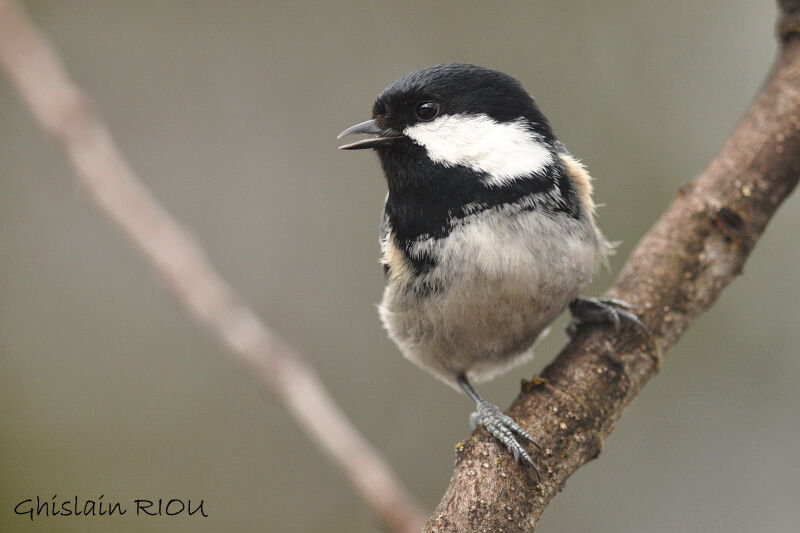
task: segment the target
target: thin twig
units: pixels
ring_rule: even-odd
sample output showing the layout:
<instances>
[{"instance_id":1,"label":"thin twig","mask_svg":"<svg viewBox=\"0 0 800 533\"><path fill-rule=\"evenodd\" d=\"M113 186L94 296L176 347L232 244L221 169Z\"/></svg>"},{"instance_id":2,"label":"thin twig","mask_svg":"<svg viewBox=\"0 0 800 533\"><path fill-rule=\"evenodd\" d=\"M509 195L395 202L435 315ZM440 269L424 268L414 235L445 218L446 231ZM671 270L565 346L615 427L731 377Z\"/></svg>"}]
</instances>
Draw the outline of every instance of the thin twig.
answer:
<instances>
[{"instance_id":1,"label":"thin twig","mask_svg":"<svg viewBox=\"0 0 800 533\"><path fill-rule=\"evenodd\" d=\"M214 269L197 243L156 200L137 177L113 140L107 128L84 95L70 80L54 50L20 7L10 0L0 0L0 62L40 125L61 142L74 166L77 177L103 212L114 220L152 264L156 271L192 315L218 336L236 360L243 364L278 397L311 437L345 472L358 492L392 530L400 532L419 531L423 522L423 512L395 478L388 467L337 406L311 368L295 350L272 333Z\"/></svg>"},{"instance_id":2,"label":"thin twig","mask_svg":"<svg viewBox=\"0 0 800 533\"><path fill-rule=\"evenodd\" d=\"M537 380L525 383L509 412L545 448L532 457L544 472L540 484L532 472L509 461L509 455L481 430L461 447L450 485L425 529L432 532L489 531L532 531L550 500L561 490L572 473L600 453L604 439L610 434L624 409L659 368L661 356L738 275L773 214L796 186L800 173L800 0L782 0L778 32L783 47L772 71L747 114L706 170L695 180L683 186L671 206L638 245L608 295L632 303L652 336L644 335L641 328L629 327L617 334L610 328L587 328L579 333Z\"/></svg>"}]
</instances>

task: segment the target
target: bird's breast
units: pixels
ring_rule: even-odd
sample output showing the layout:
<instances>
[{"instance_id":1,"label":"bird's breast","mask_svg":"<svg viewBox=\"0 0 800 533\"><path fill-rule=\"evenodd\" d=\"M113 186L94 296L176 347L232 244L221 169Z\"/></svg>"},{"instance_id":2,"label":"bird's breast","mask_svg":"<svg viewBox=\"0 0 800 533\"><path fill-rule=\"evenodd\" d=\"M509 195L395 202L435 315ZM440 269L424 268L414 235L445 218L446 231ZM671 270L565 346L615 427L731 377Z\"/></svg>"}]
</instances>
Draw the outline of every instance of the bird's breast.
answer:
<instances>
[{"instance_id":1,"label":"bird's breast","mask_svg":"<svg viewBox=\"0 0 800 533\"><path fill-rule=\"evenodd\" d=\"M391 337L407 357L449 382L459 373L466 373L479 378L507 365L531 346L542 332L588 282L597 268L600 258L593 226L562 214L551 215L533 211L522 212L502 210L478 213L455 227L446 237L439 239L421 239L412 246L409 253L428 253L434 260L434 266L427 272L416 274L406 268L405 275L390 279L380 308L383 321Z\"/></svg>"},{"instance_id":2,"label":"bird's breast","mask_svg":"<svg viewBox=\"0 0 800 533\"><path fill-rule=\"evenodd\" d=\"M481 279L517 281L531 290L555 283L585 285L596 269L600 260L598 237L592 224L587 219L576 219L561 213L546 212L536 209L526 210L516 206L508 206L479 212L467 217L442 238L420 238L410 245L407 252L410 257L429 257L434 267L427 272L418 274L421 279L447 287L459 280Z\"/></svg>"}]
</instances>

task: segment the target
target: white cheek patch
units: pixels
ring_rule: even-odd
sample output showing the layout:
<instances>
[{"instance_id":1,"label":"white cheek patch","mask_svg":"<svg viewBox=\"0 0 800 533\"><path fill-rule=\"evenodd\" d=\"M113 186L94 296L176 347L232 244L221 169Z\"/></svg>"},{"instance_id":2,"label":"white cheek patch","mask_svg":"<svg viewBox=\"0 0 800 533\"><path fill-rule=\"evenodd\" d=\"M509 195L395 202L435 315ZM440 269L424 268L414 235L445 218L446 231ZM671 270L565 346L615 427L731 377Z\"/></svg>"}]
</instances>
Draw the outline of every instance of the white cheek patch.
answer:
<instances>
[{"instance_id":1,"label":"white cheek patch","mask_svg":"<svg viewBox=\"0 0 800 533\"><path fill-rule=\"evenodd\" d=\"M536 134L527 129L522 118L506 123L501 123L483 114L477 115L445 115L430 122L420 123L406 128L403 133L417 143L426 148L428 155L434 162L449 166L461 165L488 174L487 183L500 186L541 171L554 161L552 153Z\"/></svg>"}]
</instances>

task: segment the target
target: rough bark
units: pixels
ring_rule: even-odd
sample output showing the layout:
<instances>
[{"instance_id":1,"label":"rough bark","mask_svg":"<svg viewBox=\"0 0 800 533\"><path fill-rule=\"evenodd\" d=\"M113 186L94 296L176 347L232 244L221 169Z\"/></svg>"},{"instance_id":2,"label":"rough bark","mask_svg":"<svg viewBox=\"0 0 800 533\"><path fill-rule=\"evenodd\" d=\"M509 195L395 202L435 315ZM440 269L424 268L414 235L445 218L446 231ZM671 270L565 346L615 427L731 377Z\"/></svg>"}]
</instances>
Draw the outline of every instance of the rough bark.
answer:
<instances>
[{"instance_id":1,"label":"rough bark","mask_svg":"<svg viewBox=\"0 0 800 533\"><path fill-rule=\"evenodd\" d=\"M781 13L777 28L781 46L776 63L751 107L724 146L699 177L681 187L674 202L637 246L608 295L631 303L651 333L649 340L640 328L629 325L616 335L611 327L584 327L537 379L525 383L508 413L531 432L544 449L532 455L544 474L540 483L531 470L515 464L508 453L480 429L458 448L455 471L445 494L424 531L532 531L550 500L563 488L569 475L599 454L603 443L630 402L659 368L662 353L669 349L702 312L708 309L727 285L742 272L743 265L773 214L796 185L800 174L800 1L780 1Z\"/></svg>"}]
</instances>

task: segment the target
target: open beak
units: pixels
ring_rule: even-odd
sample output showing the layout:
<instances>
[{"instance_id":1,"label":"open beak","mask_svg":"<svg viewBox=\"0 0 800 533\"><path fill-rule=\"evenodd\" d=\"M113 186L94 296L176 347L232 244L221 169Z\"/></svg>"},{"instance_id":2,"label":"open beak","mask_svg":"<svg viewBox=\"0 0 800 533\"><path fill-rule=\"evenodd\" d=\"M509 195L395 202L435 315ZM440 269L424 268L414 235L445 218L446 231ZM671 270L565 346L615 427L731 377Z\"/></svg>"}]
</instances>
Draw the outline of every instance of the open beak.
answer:
<instances>
[{"instance_id":1,"label":"open beak","mask_svg":"<svg viewBox=\"0 0 800 533\"><path fill-rule=\"evenodd\" d=\"M353 134L371 134L376 136L347 144L343 145L338 148L341 150L353 150L374 148L387 145L401 136L390 130L384 130L379 127L374 119L354 125L341 132L337 137L337 140L345 136Z\"/></svg>"}]
</instances>

